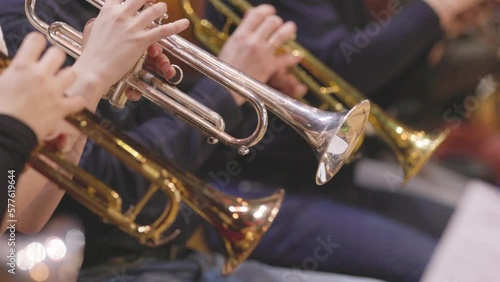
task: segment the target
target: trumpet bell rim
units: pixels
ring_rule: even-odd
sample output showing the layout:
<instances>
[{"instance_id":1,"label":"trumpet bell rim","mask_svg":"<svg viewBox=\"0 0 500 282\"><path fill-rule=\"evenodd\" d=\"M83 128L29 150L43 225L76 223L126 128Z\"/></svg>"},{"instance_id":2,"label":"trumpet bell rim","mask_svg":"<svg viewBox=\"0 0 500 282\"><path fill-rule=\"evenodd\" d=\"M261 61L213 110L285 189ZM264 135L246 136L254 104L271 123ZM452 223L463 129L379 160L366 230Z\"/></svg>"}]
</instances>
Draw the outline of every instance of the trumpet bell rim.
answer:
<instances>
[{"instance_id":1,"label":"trumpet bell rim","mask_svg":"<svg viewBox=\"0 0 500 282\"><path fill-rule=\"evenodd\" d=\"M439 134L431 144L426 146L426 153L422 154L417 163L413 163L406 160L412 158L408 158L402 161L402 169L404 174L404 178L401 186L407 185L410 180L421 171L421 170L431 157L436 150L440 147L447 138L451 131L450 129L446 129ZM431 137L427 137L428 139L433 138Z\"/></svg>"},{"instance_id":2,"label":"trumpet bell rim","mask_svg":"<svg viewBox=\"0 0 500 282\"><path fill-rule=\"evenodd\" d=\"M371 104L367 99L358 104L345 114L340 123L340 126L336 127L329 141L318 156L319 162L316 174L316 184L321 186L331 180L345 163L356 148L359 140L363 135L365 126L370 114Z\"/></svg>"},{"instance_id":3,"label":"trumpet bell rim","mask_svg":"<svg viewBox=\"0 0 500 282\"><path fill-rule=\"evenodd\" d=\"M226 259L222 271L222 276L227 276L233 273L239 265L251 255L273 223L277 216L285 196L285 189L277 189L272 195L258 199L248 200L250 206L258 204L262 207L266 206L271 208L259 216L256 221L260 220L260 224L256 224L244 232L245 232L245 239L237 242L225 237L222 238L226 246L230 246L230 248L226 248ZM254 212L253 217L257 216Z\"/></svg>"}]
</instances>

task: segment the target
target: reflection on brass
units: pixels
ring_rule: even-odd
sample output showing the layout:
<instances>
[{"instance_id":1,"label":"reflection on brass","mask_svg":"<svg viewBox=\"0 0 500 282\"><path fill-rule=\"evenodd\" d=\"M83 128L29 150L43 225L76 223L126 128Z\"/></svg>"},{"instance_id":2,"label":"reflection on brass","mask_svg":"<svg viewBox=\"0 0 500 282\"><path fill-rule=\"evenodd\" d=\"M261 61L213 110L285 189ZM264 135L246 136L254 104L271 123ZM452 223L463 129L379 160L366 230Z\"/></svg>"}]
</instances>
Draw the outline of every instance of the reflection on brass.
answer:
<instances>
[{"instance_id":1,"label":"reflection on brass","mask_svg":"<svg viewBox=\"0 0 500 282\"><path fill-rule=\"evenodd\" d=\"M318 160L318 167L316 175L316 183L321 185L329 181L337 172L349 157L362 134L369 114L369 101L361 101L350 110L342 113L327 112L304 104L251 78L235 68L228 65L202 49L177 35L172 35L155 43L177 58L223 85L243 95L257 111L258 126L252 135L245 139L237 139L224 132L224 121L210 110L200 110L203 106L174 87L162 82L152 73L143 68L144 55L123 79L115 85L109 98L113 101L116 93L120 101L124 98L126 89L131 87L139 91L147 98L177 115L210 136L209 142L214 143L219 140L226 145L237 148L239 153L245 156L249 151L249 146L255 145L263 136L267 127L267 108L301 135L311 146ZM50 25L38 18L35 12L35 0L26 0L26 13L29 20L36 28L47 36L52 43L58 45L74 57L78 57L82 50L82 34L66 24L57 22ZM87 0L99 9L104 5L104 0ZM158 27L166 16L151 23L150 28Z\"/></svg>"},{"instance_id":2,"label":"reflection on brass","mask_svg":"<svg viewBox=\"0 0 500 282\"><path fill-rule=\"evenodd\" d=\"M66 118L68 122L78 129L96 144L103 148L133 171L139 174L150 182L150 186L133 206L123 207L121 197L117 192L82 169L70 162L63 153L57 151L56 146L40 145L33 151L29 161L30 166L38 171L88 209L100 217L105 223L114 225L146 246L154 247L168 242L181 232L177 229L170 234L165 234L178 215L181 201L185 203L212 225L219 233L224 244L226 260L222 273L229 274L252 253L276 217L284 197L284 191L280 189L271 196L249 200L228 195L213 188L192 175L183 171L174 165L157 158L141 145L117 130L111 132L102 126L103 122L87 109ZM160 214L153 222L144 224L137 221L144 208L153 197L157 197L162 194L169 199ZM6 68L11 60L5 56L0 56L0 71Z\"/></svg>"},{"instance_id":3,"label":"reflection on brass","mask_svg":"<svg viewBox=\"0 0 500 282\"><path fill-rule=\"evenodd\" d=\"M0 53L0 74L4 73L3 72L7 67L10 63L10 58L6 56L6 55L1 52Z\"/></svg>"},{"instance_id":4,"label":"reflection on brass","mask_svg":"<svg viewBox=\"0 0 500 282\"><path fill-rule=\"evenodd\" d=\"M437 134L432 134L412 129L390 117L379 107L372 103L369 121L382 139L386 142L396 155L404 172L404 184L419 172L437 148L445 139L449 133L447 130ZM360 92L349 84L315 57L307 50L295 41L289 41L277 52L289 52L293 54L297 54L302 57L300 65L292 69L295 74L323 104L319 107L335 111L343 111L346 107L351 107L367 99ZM229 30L241 22L241 17L229 6L218 0L208 0L220 14L226 17L226 22L223 31L219 31L208 21L200 18L194 13L189 0L180 0L184 11L193 24L196 37L214 53L218 53L229 36ZM241 14L253 6L244 0L228 0ZM363 138L360 138L356 150L360 146Z\"/></svg>"},{"instance_id":5,"label":"reflection on brass","mask_svg":"<svg viewBox=\"0 0 500 282\"><path fill-rule=\"evenodd\" d=\"M153 247L166 243L173 239L181 231L177 230L168 235L164 235L178 215L181 200L212 225L219 232L226 250L226 262L223 269L224 274L229 274L251 254L277 215L284 196L284 190L279 190L269 197L249 200L228 195L213 188L192 175L183 171L177 167L154 156L138 143L120 132L110 132L103 128L98 117L85 110L79 113L69 116L66 120L85 134L95 143L124 163L127 167L150 181L150 187L133 206L123 207L120 195L115 191L82 169L67 161L62 153L40 146L34 152L29 162L31 166L67 192L72 197L101 218L106 223L114 225L129 235L136 238L142 244ZM143 209L153 197L157 197L162 194L170 200L161 213L152 223L142 224L137 221ZM52 167L57 163L57 168Z\"/></svg>"}]
</instances>

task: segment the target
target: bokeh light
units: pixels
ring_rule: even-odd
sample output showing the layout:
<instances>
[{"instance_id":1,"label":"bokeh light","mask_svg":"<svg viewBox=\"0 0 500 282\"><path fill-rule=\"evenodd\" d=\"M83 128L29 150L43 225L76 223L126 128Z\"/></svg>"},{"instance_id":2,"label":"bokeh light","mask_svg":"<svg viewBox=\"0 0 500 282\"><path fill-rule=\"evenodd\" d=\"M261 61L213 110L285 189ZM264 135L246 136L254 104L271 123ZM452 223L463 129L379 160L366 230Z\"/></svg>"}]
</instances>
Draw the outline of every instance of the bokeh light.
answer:
<instances>
[{"instance_id":1,"label":"bokeh light","mask_svg":"<svg viewBox=\"0 0 500 282\"><path fill-rule=\"evenodd\" d=\"M58 261L64 258L66 254L67 250L65 243L59 238L57 237L51 237L49 238L48 238L45 244L46 251L49 258L55 261Z\"/></svg>"},{"instance_id":2,"label":"bokeh light","mask_svg":"<svg viewBox=\"0 0 500 282\"><path fill-rule=\"evenodd\" d=\"M28 245L25 250L26 252L27 257L35 264L36 264L42 261L46 258L46 252L45 248L41 243L37 242L33 242Z\"/></svg>"}]
</instances>

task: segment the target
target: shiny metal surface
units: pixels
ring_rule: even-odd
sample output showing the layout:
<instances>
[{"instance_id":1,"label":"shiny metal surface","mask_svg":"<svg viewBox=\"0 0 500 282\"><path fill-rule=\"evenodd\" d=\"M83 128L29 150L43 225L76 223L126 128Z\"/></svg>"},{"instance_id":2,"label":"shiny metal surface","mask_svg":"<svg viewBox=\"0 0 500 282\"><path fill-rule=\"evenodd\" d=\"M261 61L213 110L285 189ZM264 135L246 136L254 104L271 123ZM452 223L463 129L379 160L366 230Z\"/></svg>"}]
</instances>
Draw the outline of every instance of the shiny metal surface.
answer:
<instances>
[{"instance_id":1,"label":"shiny metal surface","mask_svg":"<svg viewBox=\"0 0 500 282\"><path fill-rule=\"evenodd\" d=\"M303 104L255 80L234 68L226 64L200 48L176 35L157 41L158 45L202 73L211 77L224 86L244 95L260 114L257 129L251 136L244 140L229 137L212 126L207 125L207 121L192 115L184 107L175 112L179 116L225 144L237 148L240 154L248 154L248 147L257 143L263 136L267 122L267 116L265 106L298 132L312 147L318 159L318 170L316 176L317 184L322 185L332 178L345 162L364 130L364 125L369 113L369 102L363 102L355 105L351 111L342 113L325 112ZM148 79L154 75L150 73L145 74L140 68L134 67L136 71L125 76L118 86L122 89L124 82L138 90L146 97L168 109L177 108L178 104L171 104L166 101L167 97L160 95L159 88L164 90L173 87L165 84L160 87L147 84ZM64 49L71 49L80 43L81 39L66 41L76 34L64 24L51 28L37 18L34 9L35 0L26 0L26 12L31 22L43 32L47 34L46 29L57 30L49 34L61 34L57 36L49 36L54 44L65 44ZM87 0L99 9L105 1L97 0ZM343 143L340 149L333 150L332 145ZM151 24L150 28L155 28L160 24L156 22ZM178 96L176 91L172 91L169 96Z\"/></svg>"},{"instance_id":2,"label":"shiny metal surface","mask_svg":"<svg viewBox=\"0 0 500 282\"><path fill-rule=\"evenodd\" d=\"M447 130L437 134L432 134L410 128L387 115L380 107L372 103L369 120L379 135L389 146L395 154L403 170L405 183L418 173L449 133ZM324 103L320 108L335 111L345 111L345 106L354 107L367 99L363 95L315 57L310 52L295 41L288 41L279 52L289 52L303 58L298 67L292 68L294 73L309 89L311 93L320 99ZM222 31L216 30L211 23L196 16L189 0L180 0L186 16L190 18L194 25L195 34L199 40L215 53L217 53L229 36L229 31L232 26L237 25L241 22L241 18L233 11L231 7L218 0L208 0L226 19L226 23ZM227 0L242 13L252 7L246 0ZM363 138L359 138L358 148Z\"/></svg>"},{"instance_id":3,"label":"shiny metal surface","mask_svg":"<svg viewBox=\"0 0 500 282\"><path fill-rule=\"evenodd\" d=\"M212 225L218 232L224 244L226 260L222 274L228 275L251 254L274 220L278 212L284 196L284 190L278 190L271 196L249 200L228 195L213 188L192 175L183 171L174 165L160 159L153 155L141 145L117 130L111 132L101 126L100 118L86 110L66 118L67 121L89 137L93 142L102 147L130 168L150 181L150 187L133 206L123 207L120 195L115 191L82 169L68 162L61 153L44 146L37 147L29 161L30 165L60 187L88 209L99 216L105 222L116 226L126 233L135 238L142 244L153 247L168 242L181 232L177 229L169 235L164 235L178 215L181 201L185 203ZM163 195L169 199L168 203L154 222L148 223L138 223L137 218L151 198ZM52 164L57 164L57 168L53 168Z\"/></svg>"},{"instance_id":4,"label":"shiny metal surface","mask_svg":"<svg viewBox=\"0 0 500 282\"><path fill-rule=\"evenodd\" d=\"M147 84L156 76L142 67L146 57L142 57L128 74L110 90L106 97L113 106L123 108L127 100L126 90L132 87L159 106L170 111L188 123L204 132L209 138L210 143L216 143L220 141L224 144L237 149L240 154L246 154L249 147L253 146L259 142L264 135L267 128L267 112L263 103L236 76L227 76L218 69L204 68L204 74L226 87L245 97L250 104L255 108L258 118L257 127L251 135L245 138L236 138L224 132L224 121L217 113L190 98L175 87L164 82L157 76L154 84ZM68 54L75 58L79 57L82 51L82 34L67 24L59 22L49 24L40 19L35 12L36 0L25 0L25 10L30 23L46 36L51 43L61 48ZM102 6L103 1L91 1L91 3L98 7Z\"/></svg>"},{"instance_id":5,"label":"shiny metal surface","mask_svg":"<svg viewBox=\"0 0 500 282\"><path fill-rule=\"evenodd\" d=\"M7 68L11 61L10 58L1 52L0 53L0 74Z\"/></svg>"},{"instance_id":6,"label":"shiny metal surface","mask_svg":"<svg viewBox=\"0 0 500 282\"><path fill-rule=\"evenodd\" d=\"M180 203L184 202L202 217L214 226L219 233L224 244L226 260L222 273L228 275L251 254L274 220L278 212L284 196L284 191L280 189L268 197L247 200L239 197L233 197L217 190L190 174L183 171L175 166L156 157L141 145L117 130L110 131L102 126L102 121L95 115L86 109L65 119L77 128L96 144L102 147L132 170L140 174L150 182L149 187L134 205L123 208L122 199L117 192L77 166L66 160L64 154L56 150L55 146L39 145L32 154L29 160L29 164L99 217L106 223L114 225L143 244L149 246L157 246L168 242L181 232L176 230L168 235L165 234L178 216ZM68 31L60 24L48 26L40 22L40 26L47 28L53 36L52 40L58 42L69 41L64 47L77 56L81 50L78 40L79 34ZM167 205L160 209L161 213L153 222L141 223L137 219L151 199L162 195L169 200ZM0 72L7 67L10 61L6 56L0 56ZM154 78L140 68L136 69L151 82ZM34 7L34 2L27 0L26 4L27 10ZM140 83L139 77L130 80L132 87L134 82ZM74 41L69 37L77 34ZM151 91L155 90L154 82ZM190 102L189 98L183 102Z\"/></svg>"}]
</instances>

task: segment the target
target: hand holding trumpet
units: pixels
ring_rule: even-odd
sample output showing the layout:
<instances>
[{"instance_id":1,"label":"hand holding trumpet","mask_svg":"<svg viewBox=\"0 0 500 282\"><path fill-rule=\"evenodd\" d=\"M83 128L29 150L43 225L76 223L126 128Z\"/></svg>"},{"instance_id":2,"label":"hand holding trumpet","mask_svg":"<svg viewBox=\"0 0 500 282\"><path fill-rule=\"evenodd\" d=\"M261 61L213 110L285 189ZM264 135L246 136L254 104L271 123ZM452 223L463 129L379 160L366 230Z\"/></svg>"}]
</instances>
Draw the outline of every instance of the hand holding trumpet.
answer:
<instances>
[{"instance_id":1,"label":"hand holding trumpet","mask_svg":"<svg viewBox=\"0 0 500 282\"><path fill-rule=\"evenodd\" d=\"M0 91L3 101L0 105L0 114L8 115L21 121L32 129L38 140L42 140L52 132L56 123L65 116L83 109L85 101L80 97L66 97L64 93L76 79L75 72L71 68L60 69L66 57L63 52L54 47L50 48L46 53L42 55L46 45L46 41L43 35L36 33L30 33L23 42L17 55L9 66L0 76ZM28 80L36 84L36 90L32 84L26 83Z\"/></svg>"},{"instance_id":2,"label":"hand holding trumpet","mask_svg":"<svg viewBox=\"0 0 500 282\"><path fill-rule=\"evenodd\" d=\"M80 59L76 62L74 67L82 78L97 83L100 93L92 100L99 101L103 92L120 79L130 69L147 48L149 57L146 64L152 65L163 77L170 78L175 74L175 70L171 67L168 59L154 43L159 40L182 31L188 27L189 21L184 18L170 24L163 25L151 29L147 28L154 20L163 16L167 11L166 3L159 3L153 4L139 14L138 11L146 4L148 0L128 0L122 4L122 0L110 0L105 2L98 17L89 21L84 29L84 48ZM138 93L129 91L128 96L135 100L139 99Z\"/></svg>"},{"instance_id":3,"label":"hand holding trumpet","mask_svg":"<svg viewBox=\"0 0 500 282\"><path fill-rule=\"evenodd\" d=\"M188 26L188 22L184 19L171 24L151 29L144 28L156 18L162 16L166 11L166 4L156 4L140 14L136 15L140 8L145 4L147 0L129 0L121 6L121 1L110 0L105 3L105 8L96 19L87 24L84 39L85 44L82 55L73 66L71 70L73 78L68 89L59 89L60 99L64 99L63 92L69 97L75 97L75 101L82 101L78 107L61 104L64 111L52 111L45 107L49 103L54 103L55 99L42 99L44 103L34 103L39 107L44 106L43 110L49 114L60 113L56 120L47 121L48 115L37 115L36 120L49 128L44 130L45 134L37 134L46 141L62 134L67 138L56 138L57 144L51 144L64 151L68 161L78 164L86 138L80 138L81 133L62 120L63 116L79 110L84 107L81 97L84 97L86 107L93 112L96 108L97 104L108 87L115 83L125 75L144 52L148 49L151 56L147 62L155 66L167 76L173 75L168 59L155 47L147 48L162 38L183 30ZM40 230L50 217L60 200L64 192L58 189L43 176L30 168L26 171L17 189L29 191L29 193L21 193L16 200L19 206L17 215L20 220L18 228L24 232L35 232ZM34 11L35 1L27 1L30 12ZM36 28L49 28L47 23L37 23ZM57 58L59 68L63 60ZM49 60L53 63L52 69L56 66L55 61ZM46 34L48 30L39 30ZM41 60L39 65L47 60ZM55 126L56 121L60 123Z\"/></svg>"},{"instance_id":4,"label":"hand holding trumpet","mask_svg":"<svg viewBox=\"0 0 500 282\"><path fill-rule=\"evenodd\" d=\"M292 22L284 22L281 18L277 16L275 8L269 5L261 5L257 7L249 10L246 14L242 22L224 45L219 55L221 59L263 83L268 83L275 88L294 98L299 98L305 95L307 88L296 79L288 70L291 67L296 65L300 62L301 58L287 53L277 54L277 50L287 41L296 37L296 25ZM245 100L239 95L233 95L237 104L243 104Z\"/></svg>"},{"instance_id":5,"label":"hand holding trumpet","mask_svg":"<svg viewBox=\"0 0 500 282\"><path fill-rule=\"evenodd\" d=\"M464 23L480 23L482 16L478 18L477 16L487 14L492 6L500 4L500 0L425 0L438 16L440 20L443 30L455 34L462 29Z\"/></svg>"},{"instance_id":6,"label":"hand holding trumpet","mask_svg":"<svg viewBox=\"0 0 500 282\"><path fill-rule=\"evenodd\" d=\"M88 21L83 32L83 53L73 66L72 70L76 73L77 79L67 91L67 95L82 95L86 101L87 108L94 111L106 90L123 77L145 51L148 50L147 64L161 75L170 78L175 75L175 71L170 65L168 58L161 52L161 48L154 43L160 39L182 31L189 26L189 21L182 19L170 24L151 29L147 28L150 23L166 13L167 7L165 3L158 3L150 5L146 10L138 14L139 10L146 4L148 0L129 0L125 2L112 0L105 3L97 18ZM65 142L58 145L67 152L76 138L77 132L71 133L72 128L61 124L46 138L50 140L64 132L67 138L61 139ZM131 88L126 94L132 101L140 100L141 94Z\"/></svg>"}]
</instances>

